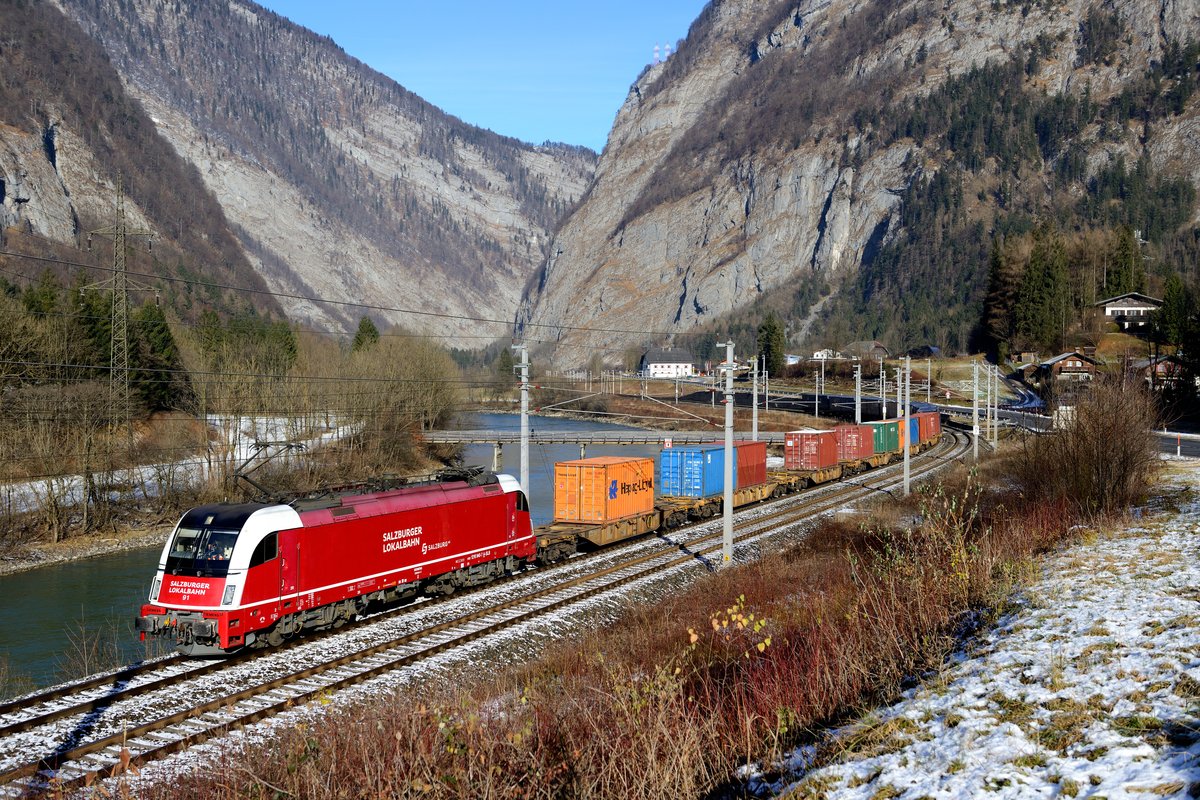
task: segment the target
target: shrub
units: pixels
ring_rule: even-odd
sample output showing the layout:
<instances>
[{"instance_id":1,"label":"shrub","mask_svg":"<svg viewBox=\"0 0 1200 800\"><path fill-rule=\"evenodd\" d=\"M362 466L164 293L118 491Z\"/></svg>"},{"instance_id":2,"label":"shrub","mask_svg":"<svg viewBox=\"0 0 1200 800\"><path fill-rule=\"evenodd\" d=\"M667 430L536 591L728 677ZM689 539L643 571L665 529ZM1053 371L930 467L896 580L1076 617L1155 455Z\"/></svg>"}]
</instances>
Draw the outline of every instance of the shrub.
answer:
<instances>
[{"instance_id":1,"label":"shrub","mask_svg":"<svg viewBox=\"0 0 1200 800\"><path fill-rule=\"evenodd\" d=\"M1118 379L1102 379L1075 399L1073 419L1064 428L1045 435L1027 438L1016 460L1014 474L1027 499L1064 500L1084 515L1099 515L1115 513L1143 500L1155 480L1159 463L1157 444L1151 432L1158 425L1158 415L1152 399L1140 386L1124 386Z\"/></svg>"}]
</instances>

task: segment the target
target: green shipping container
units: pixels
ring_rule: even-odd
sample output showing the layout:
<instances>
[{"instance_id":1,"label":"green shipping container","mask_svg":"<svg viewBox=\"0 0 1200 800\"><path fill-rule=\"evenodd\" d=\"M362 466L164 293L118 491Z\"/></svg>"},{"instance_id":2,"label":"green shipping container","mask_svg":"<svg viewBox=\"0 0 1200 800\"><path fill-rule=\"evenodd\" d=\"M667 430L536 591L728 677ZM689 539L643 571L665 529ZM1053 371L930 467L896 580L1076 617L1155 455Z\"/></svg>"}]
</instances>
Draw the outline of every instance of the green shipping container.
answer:
<instances>
[{"instance_id":1,"label":"green shipping container","mask_svg":"<svg viewBox=\"0 0 1200 800\"><path fill-rule=\"evenodd\" d=\"M895 420L887 420L864 423L872 427L874 436L875 454L898 452L900 448L899 435L899 423Z\"/></svg>"}]
</instances>

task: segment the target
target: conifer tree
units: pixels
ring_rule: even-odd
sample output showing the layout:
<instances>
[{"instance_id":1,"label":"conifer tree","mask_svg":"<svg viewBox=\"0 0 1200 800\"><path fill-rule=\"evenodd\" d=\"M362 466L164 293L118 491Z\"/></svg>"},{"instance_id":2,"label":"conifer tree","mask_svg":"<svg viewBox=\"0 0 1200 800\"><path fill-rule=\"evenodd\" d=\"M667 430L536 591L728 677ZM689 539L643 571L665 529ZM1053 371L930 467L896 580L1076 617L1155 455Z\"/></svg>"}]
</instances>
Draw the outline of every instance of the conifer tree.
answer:
<instances>
[{"instance_id":1,"label":"conifer tree","mask_svg":"<svg viewBox=\"0 0 1200 800\"><path fill-rule=\"evenodd\" d=\"M150 300L133 313L130 384L149 411L181 408L191 396L191 387L173 335L161 308Z\"/></svg>"},{"instance_id":2,"label":"conifer tree","mask_svg":"<svg viewBox=\"0 0 1200 800\"><path fill-rule=\"evenodd\" d=\"M770 375L782 376L785 364L785 350L786 344L783 326L775 312L771 311L759 326L757 340L759 354L763 357L763 362Z\"/></svg>"},{"instance_id":3,"label":"conifer tree","mask_svg":"<svg viewBox=\"0 0 1200 800\"><path fill-rule=\"evenodd\" d=\"M1015 259L1006 252L999 237L993 239L989 261L989 283L984 310L984 323L986 334L1001 361L1007 358L1009 340L1013 334L1014 308L1019 294L1018 290L1021 280L1020 268Z\"/></svg>"},{"instance_id":4,"label":"conifer tree","mask_svg":"<svg viewBox=\"0 0 1200 800\"><path fill-rule=\"evenodd\" d=\"M1183 334L1187 327L1189 313L1194 310L1192 300L1180 276L1172 273L1166 281L1162 307L1155 314L1153 320L1153 331L1156 339L1160 344L1173 345L1183 345Z\"/></svg>"},{"instance_id":5,"label":"conifer tree","mask_svg":"<svg viewBox=\"0 0 1200 800\"><path fill-rule=\"evenodd\" d=\"M1130 292L1139 290L1144 280L1144 273L1139 245L1131 228L1123 225L1118 230L1115 241L1112 246L1112 253L1104 292L1106 297L1115 297Z\"/></svg>"},{"instance_id":6,"label":"conifer tree","mask_svg":"<svg viewBox=\"0 0 1200 800\"><path fill-rule=\"evenodd\" d=\"M1034 242L1029 261L1021 281L1019 294L1014 311L1016 336L1023 344L1045 349L1051 347L1059 340L1066 326L1067 300L1067 264L1066 251L1061 238L1051 225L1045 223L1034 232Z\"/></svg>"},{"instance_id":7,"label":"conifer tree","mask_svg":"<svg viewBox=\"0 0 1200 800\"><path fill-rule=\"evenodd\" d=\"M359 325L352 344L352 352L356 352L371 347L379 341L380 337L380 333L370 317L364 316L360 321Z\"/></svg>"}]
</instances>

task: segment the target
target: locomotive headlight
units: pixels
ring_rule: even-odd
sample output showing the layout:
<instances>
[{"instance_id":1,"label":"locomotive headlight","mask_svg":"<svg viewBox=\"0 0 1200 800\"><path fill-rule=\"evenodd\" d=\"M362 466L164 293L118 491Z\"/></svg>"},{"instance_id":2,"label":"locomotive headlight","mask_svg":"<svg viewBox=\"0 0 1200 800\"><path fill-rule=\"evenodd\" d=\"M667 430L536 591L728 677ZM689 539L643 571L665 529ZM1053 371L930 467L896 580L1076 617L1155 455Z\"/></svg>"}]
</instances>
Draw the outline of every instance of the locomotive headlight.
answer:
<instances>
[{"instance_id":1,"label":"locomotive headlight","mask_svg":"<svg viewBox=\"0 0 1200 800\"><path fill-rule=\"evenodd\" d=\"M231 583L226 586L222 601L222 605L232 605L236 589L236 584Z\"/></svg>"},{"instance_id":2,"label":"locomotive headlight","mask_svg":"<svg viewBox=\"0 0 1200 800\"><path fill-rule=\"evenodd\" d=\"M161 578L156 578L154 582L150 598L151 601L156 602L158 601L159 593L161 585Z\"/></svg>"}]
</instances>

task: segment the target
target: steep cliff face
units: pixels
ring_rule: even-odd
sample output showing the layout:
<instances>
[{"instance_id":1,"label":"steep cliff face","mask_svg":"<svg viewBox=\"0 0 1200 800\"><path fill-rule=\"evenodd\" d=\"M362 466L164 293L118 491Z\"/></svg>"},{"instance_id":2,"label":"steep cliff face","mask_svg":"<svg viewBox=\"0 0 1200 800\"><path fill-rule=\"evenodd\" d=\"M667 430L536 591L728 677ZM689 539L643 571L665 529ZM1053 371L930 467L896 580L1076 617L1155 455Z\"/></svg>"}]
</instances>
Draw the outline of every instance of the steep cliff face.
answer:
<instances>
[{"instance_id":1,"label":"steep cliff face","mask_svg":"<svg viewBox=\"0 0 1200 800\"><path fill-rule=\"evenodd\" d=\"M715 0L705 10L674 58L637 78L615 124L586 200L563 225L524 301L519 323L530 340L544 340L558 365L583 364L595 351L611 357L617 348L662 341L769 296L815 282L842 289L887 245L907 235L900 214L902 198L913 185L954 167L960 196L967 187L963 213L988 227L1002 202L997 185L1024 197L1034 214L1064 148L1044 145L1036 166L1003 164L987 152L981 163L962 166L963 144L890 124L885 113L918 110L940 87L976 68L1030 58L1023 88L1033 97L1084 97L1092 104L1105 104L1162 63L1170 46L1200 38L1200 8L1182 0L1023 2L952 0L943 4L873 0L807 0L767 3L756 0ZM1133 164L1144 153L1156 169L1200 181L1198 105L1190 95L1183 107L1151 123L1116 126L1095 120L1070 133L1092 173L1123 153ZM789 322L794 337L809 330L821 303ZM963 273L968 300L984 290L979 274ZM1100 22L1117 26L1117 35L1098 35ZM953 331L950 344L964 346L966 333Z\"/></svg>"},{"instance_id":2,"label":"steep cliff face","mask_svg":"<svg viewBox=\"0 0 1200 800\"><path fill-rule=\"evenodd\" d=\"M126 223L131 229L152 231L156 246L152 254L139 247L129 267L163 278L194 277L203 264L209 282L261 290L265 286L251 268L220 209L194 170L159 136L142 108L127 94L102 48L58 10L42 1L14 0L0 5L0 52L6 71L0 82L0 224L7 249L24 255L2 255L7 280L20 284L14 277L32 278L49 269L65 282L95 279L79 271L82 264L111 265L111 249L103 246L90 254L81 251L88 232L113 225L118 183L123 184ZM251 296L187 283L155 280L156 288L185 317L198 300L226 311L249 310ZM258 296L253 305L261 311L279 312L272 299Z\"/></svg>"},{"instance_id":3,"label":"steep cliff face","mask_svg":"<svg viewBox=\"0 0 1200 800\"><path fill-rule=\"evenodd\" d=\"M453 319L457 315L511 320L528 277L543 260L550 230L586 189L596 158L590 151L563 146L531 146L461 123L345 54L331 42L245 0L192 3L173 0L55 0L105 46L130 90L148 110L159 130L196 167L238 230L244 247L273 290L353 304L312 303L300 298L281 300L292 319L314 325L351 328L363 314L420 331L450 336L452 343L470 347L506 333L509 327ZM387 308L410 309L440 316L404 314Z\"/></svg>"}]
</instances>

